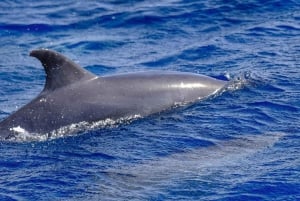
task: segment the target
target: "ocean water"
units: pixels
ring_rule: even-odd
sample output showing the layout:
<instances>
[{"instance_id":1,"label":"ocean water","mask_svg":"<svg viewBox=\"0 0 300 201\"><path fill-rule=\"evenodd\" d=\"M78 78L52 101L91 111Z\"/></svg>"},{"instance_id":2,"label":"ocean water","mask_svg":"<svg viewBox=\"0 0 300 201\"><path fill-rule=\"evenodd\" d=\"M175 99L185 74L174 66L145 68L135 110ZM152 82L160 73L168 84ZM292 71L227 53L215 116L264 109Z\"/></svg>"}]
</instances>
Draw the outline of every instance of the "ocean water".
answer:
<instances>
[{"instance_id":1,"label":"ocean water","mask_svg":"<svg viewBox=\"0 0 300 201\"><path fill-rule=\"evenodd\" d=\"M32 99L43 89L45 74L39 61L28 56L30 50L41 48L53 49L66 55L85 68L99 75L152 70L171 70L198 73L229 80L233 83L223 93L204 101L133 121L83 132L71 136L48 139L0 142L0 200L277 200L300 200L300 8L300 2L296 0L235 0L231 1L219 0L176 0L144 1L140 0L70 1L35 1L5 0L0 2L0 119L4 118Z\"/></svg>"}]
</instances>

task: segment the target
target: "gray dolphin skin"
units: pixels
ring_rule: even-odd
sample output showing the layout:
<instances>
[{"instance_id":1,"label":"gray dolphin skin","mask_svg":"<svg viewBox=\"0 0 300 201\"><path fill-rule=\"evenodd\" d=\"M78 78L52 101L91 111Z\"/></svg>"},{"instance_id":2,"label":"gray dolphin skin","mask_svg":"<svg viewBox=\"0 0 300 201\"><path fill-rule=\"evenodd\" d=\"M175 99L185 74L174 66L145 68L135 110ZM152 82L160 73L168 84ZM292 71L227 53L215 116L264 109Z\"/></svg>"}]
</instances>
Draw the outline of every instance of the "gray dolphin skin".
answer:
<instances>
[{"instance_id":1,"label":"gray dolphin skin","mask_svg":"<svg viewBox=\"0 0 300 201\"><path fill-rule=\"evenodd\" d=\"M44 89L35 99L9 116L0 123L0 140L9 139L15 136L16 132L14 128L20 128L30 133L46 134L62 127L70 125L74 123L87 122L91 123L107 119L116 120L137 115L142 117L162 111L173 107L177 105L189 103L202 99L214 94L225 86L227 82L202 75L190 73L157 71L130 73L107 76L100 77L89 72L64 56L54 51L46 49L40 49L31 51L30 56L35 57L41 61L46 73L46 81Z\"/></svg>"}]
</instances>

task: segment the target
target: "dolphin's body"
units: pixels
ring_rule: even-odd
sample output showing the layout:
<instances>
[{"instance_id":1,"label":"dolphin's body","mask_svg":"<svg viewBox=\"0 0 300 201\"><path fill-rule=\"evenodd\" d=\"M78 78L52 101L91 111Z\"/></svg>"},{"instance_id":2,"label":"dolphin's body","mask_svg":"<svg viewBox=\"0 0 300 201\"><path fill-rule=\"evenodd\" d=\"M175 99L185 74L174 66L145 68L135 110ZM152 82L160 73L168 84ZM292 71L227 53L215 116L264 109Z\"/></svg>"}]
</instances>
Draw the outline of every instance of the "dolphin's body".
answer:
<instances>
[{"instance_id":1,"label":"dolphin's body","mask_svg":"<svg viewBox=\"0 0 300 201\"><path fill-rule=\"evenodd\" d=\"M16 127L31 133L48 133L55 130L73 123L86 122L90 123L107 119L117 120L123 118L135 116L145 116L165 110L179 104L189 103L210 96L220 90L227 82L198 74L175 72L166 72L160 71L122 74L102 77L99 77L85 70L64 56L56 52L45 49L31 51L30 55L40 60L44 67L46 74L46 81L44 89L36 98L1 122L0 123L0 139L8 139L16 135Z\"/></svg>"}]
</instances>

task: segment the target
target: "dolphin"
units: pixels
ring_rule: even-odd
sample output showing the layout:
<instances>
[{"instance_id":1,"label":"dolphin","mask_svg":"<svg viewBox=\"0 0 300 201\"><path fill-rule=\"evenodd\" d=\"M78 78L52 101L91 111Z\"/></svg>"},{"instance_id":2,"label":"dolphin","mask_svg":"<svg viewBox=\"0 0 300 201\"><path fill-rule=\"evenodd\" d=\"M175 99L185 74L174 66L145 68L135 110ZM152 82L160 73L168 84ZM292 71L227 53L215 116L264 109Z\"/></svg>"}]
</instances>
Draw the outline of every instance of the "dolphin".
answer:
<instances>
[{"instance_id":1,"label":"dolphin","mask_svg":"<svg viewBox=\"0 0 300 201\"><path fill-rule=\"evenodd\" d=\"M191 73L158 71L127 73L107 76L98 76L86 70L71 60L59 53L48 49L40 49L31 51L30 56L37 58L43 65L46 75L46 80L44 88L40 94L30 102L0 122L0 140L10 139L18 134L18 130L36 134L48 134L58 129L75 123L86 122L91 123L107 119L114 120L136 116L141 117L160 112L166 110L175 106L194 102L210 96L216 93L224 87L228 82L202 75Z\"/></svg>"}]
</instances>

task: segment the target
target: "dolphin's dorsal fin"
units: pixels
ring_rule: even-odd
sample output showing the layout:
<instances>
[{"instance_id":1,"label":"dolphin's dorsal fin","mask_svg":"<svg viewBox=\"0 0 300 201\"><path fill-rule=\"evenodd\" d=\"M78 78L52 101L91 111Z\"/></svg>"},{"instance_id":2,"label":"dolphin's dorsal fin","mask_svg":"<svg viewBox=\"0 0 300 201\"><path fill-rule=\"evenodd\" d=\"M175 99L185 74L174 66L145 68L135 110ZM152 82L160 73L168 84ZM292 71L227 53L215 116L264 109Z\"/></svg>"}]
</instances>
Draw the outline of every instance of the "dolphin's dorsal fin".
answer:
<instances>
[{"instance_id":1,"label":"dolphin's dorsal fin","mask_svg":"<svg viewBox=\"0 0 300 201\"><path fill-rule=\"evenodd\" d=\"M92 79L97 76L84 69L66 57L61 54L51 50L45 49L39 49L31 51L30 56L35 57L40 60L45 70L46 74L46 82L45 86L44 91L49 90L53 91L58 88L71 84L80 80L88 79Z\"/></svg>"}]
</instances>

